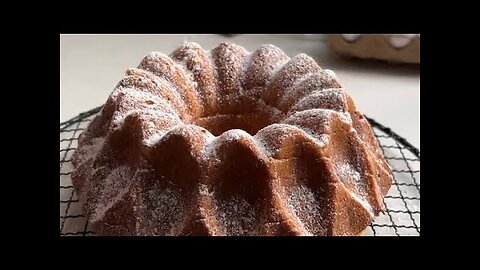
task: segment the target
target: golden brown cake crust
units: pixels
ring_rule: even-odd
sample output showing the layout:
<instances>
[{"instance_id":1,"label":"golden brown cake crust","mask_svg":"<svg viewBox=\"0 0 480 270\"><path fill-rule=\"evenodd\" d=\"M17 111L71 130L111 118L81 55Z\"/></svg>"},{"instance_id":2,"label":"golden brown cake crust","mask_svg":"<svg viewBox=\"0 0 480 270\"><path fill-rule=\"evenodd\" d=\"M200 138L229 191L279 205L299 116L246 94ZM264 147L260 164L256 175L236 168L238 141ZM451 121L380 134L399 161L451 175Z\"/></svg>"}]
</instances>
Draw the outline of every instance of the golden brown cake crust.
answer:
<instances>
[{"instance_id":1,"label":"golden brown cake crust","mask_svg":"<svg viewBox=\"0 0 480 270\"><path fill-rule=\"evenodd\" d=\"M168 56L155 52L145 57L137 68L129 70L110 95L102 110L80 136L78 148L71 159L75 168L72 174L72 181L85 213L95 232L102 235L357 235L384 209L382 199L390 187L392 179L390 168L383 157L370 126L332 71L320 68L312 58L302 54L290 59L283 51L272 45L265 45L251 53L238 45L223 43L209 51L203 50L197 43L185 43Z\"/></svg>"}]
</instances>

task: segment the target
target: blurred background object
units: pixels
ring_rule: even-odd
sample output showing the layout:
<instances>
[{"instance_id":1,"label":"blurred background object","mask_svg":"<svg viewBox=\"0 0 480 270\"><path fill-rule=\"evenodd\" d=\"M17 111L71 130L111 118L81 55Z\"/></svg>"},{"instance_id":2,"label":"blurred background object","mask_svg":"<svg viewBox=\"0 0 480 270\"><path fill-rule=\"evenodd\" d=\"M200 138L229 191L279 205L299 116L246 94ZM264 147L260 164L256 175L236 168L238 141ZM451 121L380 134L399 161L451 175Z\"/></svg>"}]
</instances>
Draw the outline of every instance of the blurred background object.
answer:
<instances>
[{"instance_id":1,"label":"blurred background object","mask_svg":"<svg viewBox=\"0 0 480 270\"><path fill-rule=\"evenodd\" d=\"M348 93L353 97L359 110L383 124L391 128L412 143L415 147L420 148L420 82L419 65L391 65L376 61L362 61L341 57L331 49L329 41L334 36L310 34L286 35L235 34L233 35L194 34L190 35L60 35L60 122L65 121L81 113L103 104L127 69L138 65L143 57L153 50L168 54L185 41L194 41L209 51L221 42L232 42L252 51L264 44L272 44L282 49L291 57L304 53L315 59L322 68L334 70ZM400 46L403 41L396 41Z\"/></svg>"},{"instance_id":2,"label":"blurred background object","mask_svg":"<svg viewBox=\"0 0 480 270\"><path fill-rule=\"evenodd\" d=\"M349 57L355 57L365 59L374 59L381 60L392 63L399 63L420 64L420 34L343 34L341 35L333 35L329 36L328 41L332 49L341 55Z\"/></svg>"}]
</instances>

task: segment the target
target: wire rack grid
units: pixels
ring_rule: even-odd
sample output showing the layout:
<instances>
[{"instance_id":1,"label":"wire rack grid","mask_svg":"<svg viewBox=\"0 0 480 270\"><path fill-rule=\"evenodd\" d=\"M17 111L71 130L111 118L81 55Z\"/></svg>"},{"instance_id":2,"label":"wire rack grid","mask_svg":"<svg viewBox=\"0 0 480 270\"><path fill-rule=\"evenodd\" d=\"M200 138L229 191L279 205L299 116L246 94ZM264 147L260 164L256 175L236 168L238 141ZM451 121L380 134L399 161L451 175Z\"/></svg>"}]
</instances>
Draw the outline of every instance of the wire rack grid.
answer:
<instances>
[{"instance_id":1,"label":"wire rack grid","mask_svg":"<svg viewBox=\"0 0 480 270\"><path fill-rule=\"evenodd\" d=\"M381 147L387 162L391 165L394 178L393 184L384 200L387 210L373 221L362 234L368 236L387 236L420 235L420 151L389 128L372 119L367 117L373 128L376 137ZM86 127L92 118L100 111L101 106L91 110L60 124L60 236L85 236L96 235L91 229L87 220L82 212L81 205L74 191L70 177L73 167L70 158L77 146L79 135Z\"/></svg>"}]
</instances>

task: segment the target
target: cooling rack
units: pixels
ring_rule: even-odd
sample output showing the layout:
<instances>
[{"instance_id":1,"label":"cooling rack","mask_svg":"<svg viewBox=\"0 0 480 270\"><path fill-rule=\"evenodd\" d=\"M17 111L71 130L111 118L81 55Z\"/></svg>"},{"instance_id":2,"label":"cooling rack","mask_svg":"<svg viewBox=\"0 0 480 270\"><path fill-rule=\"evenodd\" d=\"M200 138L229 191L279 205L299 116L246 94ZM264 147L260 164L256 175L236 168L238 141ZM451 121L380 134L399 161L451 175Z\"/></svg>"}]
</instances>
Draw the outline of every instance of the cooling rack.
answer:
<instances>
[{"instance_id":1,"label":"cooling rack","mask_svg":"<svg viewBox=\"0 0 480 270\"><path fill-rule=\"evenodd\" d=\"M373 119L366 117L372 126L387 161L391 165L394 178L392 186L384 200L387 210L373 221L362 234L369 236L389 236L420 235L420 151L389 128L384 126ZM72 186L70 175L73 169L71 162L71 156L76 148L79 135L86 127L92 118L100 111L102 107L97 107L65 122L60 123L60 236L86 236L95 235L82 212L81 206Z\"/></svg>"}]
</instances>

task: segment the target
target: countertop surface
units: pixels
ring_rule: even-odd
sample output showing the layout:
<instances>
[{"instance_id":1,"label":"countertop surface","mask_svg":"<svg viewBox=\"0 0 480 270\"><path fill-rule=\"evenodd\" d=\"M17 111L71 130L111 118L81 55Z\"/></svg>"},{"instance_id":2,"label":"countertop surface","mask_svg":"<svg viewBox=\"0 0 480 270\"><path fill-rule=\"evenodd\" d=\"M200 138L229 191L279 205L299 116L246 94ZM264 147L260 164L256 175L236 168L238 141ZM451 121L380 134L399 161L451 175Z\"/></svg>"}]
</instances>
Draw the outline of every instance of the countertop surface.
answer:
<instances>
[{"instance_id":1,"label":"countertop surface","mask_svg":"<svg viewBox=\"0 0 480 270\"><path fill-rule=\"evenodd\" d=\"M60 42L60 112L60 122L65 121L83 112L103 104L128 67L136 67L144 56L153 51L159 51L168 54L184 41L193 41L198 43L204 48L208 50L223 41L236 43L251 51L266 43L273 44L285 51L291 57L300 53L305 53L314 58L321 67L333 70L355 101L358 109L366 115L389 127L412 143L415 147L420 148L420 70L418 66L401 66L369 61L349 60L339 57L330 50L325 41L325 36L319 35L237 35L229 37L218 35L60 35Z\"/></svg>"}]
</instances>

